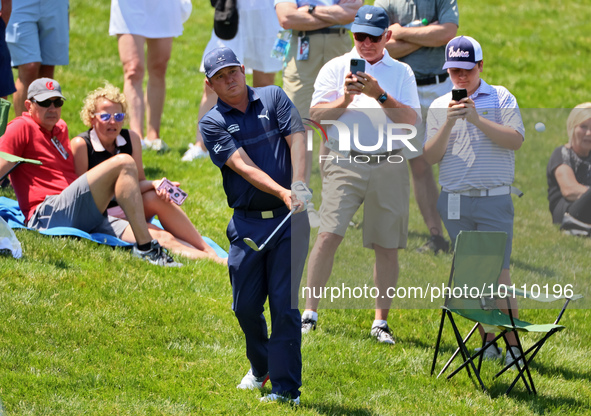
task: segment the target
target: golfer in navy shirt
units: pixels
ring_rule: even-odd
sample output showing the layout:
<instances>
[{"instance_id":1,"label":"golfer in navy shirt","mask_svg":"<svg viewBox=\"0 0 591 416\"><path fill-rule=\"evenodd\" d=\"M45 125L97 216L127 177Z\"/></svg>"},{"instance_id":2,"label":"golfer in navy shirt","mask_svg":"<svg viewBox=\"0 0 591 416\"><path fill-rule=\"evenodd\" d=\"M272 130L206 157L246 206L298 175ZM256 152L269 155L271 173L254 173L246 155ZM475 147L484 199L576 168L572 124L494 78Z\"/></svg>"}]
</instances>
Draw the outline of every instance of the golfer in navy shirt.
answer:
<instances>
[{"instance_id":1,"label":"golfer in navy shirt","mask_svg":"<svg viewBox=\"0 0 591 416\"><path fill-rule=\"evenodd\" d=\"M213 163L221 169L224 189L230 207L235 211L227 229L230 246L228 263L233 292L233 309L246 338L246 354L252 367L237 387L244 389L262 388L269 377L272 384L272 393L260 399L265 401L280 400L299 404L301 380L301 333L300 314L297 308L297 294L309 243L309 222L304 211L311 196L308 190L298 193L296 184L303 185L305 166L305 141L304 130L299 114L281 88L274 86L253 89L246 85L244 68L230 48L219 48L210 52L204 59L207 83L218 95L218 103L199 121L199 127ZM243 238L250 238L260 247L288 214L291 209L294 215L277 232L261 251L256 251L244 243ZM265 300L268 296L271 316L271 335L269 339L263 313Z\"/></svg>"}]
</instances>

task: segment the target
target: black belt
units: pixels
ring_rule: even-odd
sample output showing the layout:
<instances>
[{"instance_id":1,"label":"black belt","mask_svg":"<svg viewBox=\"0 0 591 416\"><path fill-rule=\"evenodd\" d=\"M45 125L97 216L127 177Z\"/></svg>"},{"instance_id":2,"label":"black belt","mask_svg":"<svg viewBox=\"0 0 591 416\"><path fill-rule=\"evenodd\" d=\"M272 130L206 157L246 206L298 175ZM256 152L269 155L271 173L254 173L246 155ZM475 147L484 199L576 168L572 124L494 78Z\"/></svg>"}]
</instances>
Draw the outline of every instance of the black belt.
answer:
<instances>
[{"instance_id":1,"label":"black belt","mask_svg":"<svg viewBox=\"0 0 591 416\"><path fill-rule=\"evenodd\" d=\"M249 210L235 209L233 214L243 217L247 218L266 219L270 219L286 215L290 212L286 205L282 207L275 209L261 211L253 210Z\"/></svg>"},{"instance_id":2,"label":"black belt","mask_svg":"<svg viewBox=\"0 0 591 416\"><path fill-rule=\"evenodd\" d=\"M358 156L364 156L369 157L369 163L373 163L380 162L385 160L390 156L396 155L400 153L403 149L394 149L389 152L378 154L373 154L357 152L358 151L352 150L350 151L350 155L353 159L354 158Z\"/></svg>"},{"instance_id":3,"label":"black belt","mask_svg":"<svg viewBox=\"0 0 591 416\"><path fill-rule=\"evenodd\" d=\"M448 73L445 73L441 74L430 77L418 79L416 81L417 86L431 85L432 84L444 82L448 77L449 75Z\"/></svg>"},{"instance_id":4,"label":"black belt","mask_svg":"<svg viewBox=\"0 0 591 416\"><path fill-rule=\"evenodd\" d=\"M348 29L343 27L344 28L326 28L308 31L299 31L297 35L298 37L302 37L307 36L318 34L340 34L342 35L347 33Z\"/></svg>"}]
</instances>

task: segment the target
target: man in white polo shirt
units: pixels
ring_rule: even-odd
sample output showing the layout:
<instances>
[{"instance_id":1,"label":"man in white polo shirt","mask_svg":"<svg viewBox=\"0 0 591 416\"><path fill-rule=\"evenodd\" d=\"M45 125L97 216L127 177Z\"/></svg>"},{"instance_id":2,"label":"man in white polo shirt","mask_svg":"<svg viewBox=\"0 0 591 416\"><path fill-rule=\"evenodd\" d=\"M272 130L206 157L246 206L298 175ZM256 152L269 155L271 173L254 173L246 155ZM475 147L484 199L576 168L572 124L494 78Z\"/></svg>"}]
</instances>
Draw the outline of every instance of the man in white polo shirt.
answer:
<instances>
[{"instance_id":1,"label":"man in white polo shirt","mask_svg":"<svg viewBox=\"0 0 591 416\"><path fill-rule=\"evenodd\" d=\"M455 89L465 89L467 96L457 101L453 100L451 92L435 100L429 109L424 150L425 159L431 164L440 163L439 182L442 187L437 206L442 219L453 243L461 230L500 231L506 232L508 236L503 267L498 284L511 285L509 266L512 244L514 211L510 193L519 193L512 185L514 178L514 151L520 148L524 139L524 128L516 98L504 87L489 85L479 77L483 69L483 56L480 44L471 37L461 36L453 39L447 44L445 52L446 62L442 69L447 69ZM501 349L495 346L485 350L484 358L495 359L501 357ZM508 334L509 345L517 345L514 336ZM493 334L489 334L489 339L494 339ZM511 358L507 353L507 361Z\"/></svg>"},{"instance_id":2,"label":"man in white polo shirt","mask_svg":"<svg viewBox=\"0 0 591 416\"><path fill-rule=\"evenodd\" d=\"M323 164L323 184L319 234L309 259L307 278L307 287L318 293L318 288L324 288L330 276L335 253L345 234L349 222L360 206L364 204L363 234L364 246L375 251L374 283L381 294L386 294L388 288L396 286L398 275L398 249L406 247L410 190L407 163L399 154L404 144L400 141L394 141L389 149L384 139L380 148L377 144L379 125L385 126L389 123L409 124L412 128L420 115L420 106L414 74L410 66L392 59L384 46L390 38L389 19L384 9L366 5L359 9L351 28L355 41L355 47L351 52L330 61L320 70L314 86L311 115L316 120L334 120L346 124L353 133L355 124L359 127L358 143L351 139L351 154L345 155L333 146ZM394 340L386 322L391 301L387 296L377 296L375 318L371 332L379 342L393 344ZM302 333L308 332L316 327L319 298L310 295L306 300L306 309L302 316ZM352 74L350 68L352 59L365 61L365 69ZM329 138L341 137L328 130ZM374 150L367 149L374 144Z\"/></svg>"}]
</instances>

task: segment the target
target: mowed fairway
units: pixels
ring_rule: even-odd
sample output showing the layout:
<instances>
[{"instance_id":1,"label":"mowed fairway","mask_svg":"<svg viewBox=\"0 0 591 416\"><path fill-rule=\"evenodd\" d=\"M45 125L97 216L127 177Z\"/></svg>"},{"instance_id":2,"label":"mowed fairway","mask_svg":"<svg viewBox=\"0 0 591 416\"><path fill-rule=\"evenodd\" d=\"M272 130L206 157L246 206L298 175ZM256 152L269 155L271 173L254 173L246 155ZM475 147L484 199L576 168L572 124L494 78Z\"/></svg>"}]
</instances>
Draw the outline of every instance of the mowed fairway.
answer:
<instances>
[{"instance_id":1,"label":"mowed fairway","mask_svg":"<svg viewBox=\"0 0 591 416\"><path fill-rule=\"evenodd\" d=\"M539 395L530 397L521 384L506 398L503 393L513 379L507 375L492 380L501 364L487 362L482 373L490 393L482 393L463 372L449 381L429 376L442 302L433 302L428 309L392 309L389 320L397 342L394 346L379 345L368 335L374 310L357 308L322 310L318 330L304 337L302 404L297 408L276 403L260 404L258 391L238 391L235 387L249 368L242 334L231 308L231 287L226 269L212 262L183 260L183 269L164 270L131 257L130 252L70 238L50 238L26 231L16 232L25 253L21 260L0 256L0 395L6 415L279 415L346 415L591 414L591 323L589 283L591 276L591 240L562 235L552 223L547 207L545 167L553 148L567 141L565 122L569 107L591 99L591 38L588 31L591 12L588 2L539 0L518 2L506 0L476 1L460 0L460 34L474 36L484 48L484 78L490 84L506 86L518 99L526 128L526 142L516 154L516 184L526 195L515 199L515 234L511 273L515 283L572 284L588 297L567 311L562 322L568 328L554 336L533 362L532 373ZM199 72L202 52L210 36L213 14L208 0L193 0L193 12L181 37L175 39L167 77L167 95L161 136L172 148L166 155L144 154L144 165L149 180L165 177L181 182L189 197L183 207L201 232L228 249L225 228L231 215L222 188L220 171L207 159L184 164L179 158L194 139L204 75ZM108 81L122 87L122 72L115 38L108 36L109 2L105 0L70 0L70 65L55 70L67 100L61 116L68 123L71 137L86 129L78 116L85 94ZM412 197L408 250L401 251L399 285L407 287L446 281L452 255L420 255L414 250L425 242L428 234ZM361 248L361 228L350 228L336 259L338 265L353 264L357 283L371 285L372 252ZM554 321L556 310L522 310L523 318L544 323ZM440 365L453 351L451 332L446 333ZM338 284L347 273L336 271L329 284ZM533 125L544 121L546 132L537 132ZM317 165L313 187L320 190ZM14 192L2 189L0 195L14 198ZM318 191L314 202L321 203Z\"/></svg>"}]
</instances>

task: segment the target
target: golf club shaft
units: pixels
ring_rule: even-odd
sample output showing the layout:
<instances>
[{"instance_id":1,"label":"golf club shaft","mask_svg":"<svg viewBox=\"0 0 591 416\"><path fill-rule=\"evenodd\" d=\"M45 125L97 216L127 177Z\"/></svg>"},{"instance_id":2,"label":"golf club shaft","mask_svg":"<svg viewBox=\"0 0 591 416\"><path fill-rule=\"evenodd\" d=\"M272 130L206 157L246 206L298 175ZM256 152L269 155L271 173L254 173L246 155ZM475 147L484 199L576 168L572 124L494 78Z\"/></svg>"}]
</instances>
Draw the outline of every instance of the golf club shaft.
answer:
<instances>
[{"instance_id":1,"label":"golf club shaft","mask_svg":"<svg viewBox=\"0 0 591 416\"><path fill-rule=\"evenodd\" d=\"M265 241L260 247L261 251L264 247L278 231L289 218L290 218L294 211L292 209L282 221L269 236Z\"/></svg>"}]
</instances>

